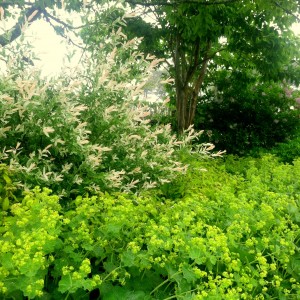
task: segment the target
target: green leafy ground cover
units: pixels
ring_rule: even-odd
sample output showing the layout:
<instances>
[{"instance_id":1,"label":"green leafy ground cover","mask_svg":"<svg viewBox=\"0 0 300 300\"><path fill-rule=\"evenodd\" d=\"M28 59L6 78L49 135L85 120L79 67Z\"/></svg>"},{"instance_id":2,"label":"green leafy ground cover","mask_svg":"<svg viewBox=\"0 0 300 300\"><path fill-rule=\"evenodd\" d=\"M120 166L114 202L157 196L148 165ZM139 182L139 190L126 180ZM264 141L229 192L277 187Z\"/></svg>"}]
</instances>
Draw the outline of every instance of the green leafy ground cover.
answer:
<instances>
[{"instance_id":1,"label":"green leafy ground cover","mask_svg":"<svg viewBox=\"0 0 300 300\"><path fill-rule=\"evenodd\" d=\"M82 195L69 202L67 206L60 205L58 196L51 195L50 190L36 188L26 194L21 202L11 205L10 210L2 213L0 249L0 291L1 299L99 299L300 299L300 262L299 245L300 231L299 224L300 158L291 165L285 165L269 154L261 158L237 158L229 155L226 159L200 161L187 156L183 161L191 164L188 173L159 190L148 192L138 197L130 194L101 194L91 197Z\"/></svg>"}]
</instances>

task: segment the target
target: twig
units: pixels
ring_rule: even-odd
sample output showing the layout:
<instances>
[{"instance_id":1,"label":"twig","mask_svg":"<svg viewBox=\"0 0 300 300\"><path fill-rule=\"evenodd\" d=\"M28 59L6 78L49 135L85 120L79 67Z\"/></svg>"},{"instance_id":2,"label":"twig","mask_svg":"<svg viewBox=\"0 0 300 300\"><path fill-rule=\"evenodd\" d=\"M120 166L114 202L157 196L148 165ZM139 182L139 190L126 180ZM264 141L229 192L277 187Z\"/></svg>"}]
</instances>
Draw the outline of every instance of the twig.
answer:
<instances>
[{"instance_id":1,"label":"twig","mask_svg":"<svg viewBox=\"0 0 300 300\"><path fill-rule=\"evenodd\" d=\"M50 14L45 10L44 9L43 13L46 18L51 19L67 28L67 29L71 30L75 30L87 27L87 26L95 24L96 23L92 23L78 26L73 26L69 24L68 24L60 19Z\"/></svg>"},{"instance_id":2,"label":"twig","mask_svg":"<svg viewBox=\"0 0 300 300\"><path fill-rule=\"evenodd\" d=\"M293 16L298 22L300 22L300 18L292 12L292 11L281 6L278 2L274 1L273 3L278 7L284 11L288 14Z\"/></svg>"},{"instance_id":3,"label":"twig","mask_svg":"<svg viewBox=\"0 0 300 300\"><path fill-rule=\"evenodd\" d=\"M54 25L53 24L47 17L46 19L47 21L50 25L55 31L58 34L65 39L70 43L79 48L83 50L85 50L85 47L83 47L80 45L74 42L71 38L67 36L63 33L58 31L57 30L56 26Z\"/></svg>"}]
</instances>

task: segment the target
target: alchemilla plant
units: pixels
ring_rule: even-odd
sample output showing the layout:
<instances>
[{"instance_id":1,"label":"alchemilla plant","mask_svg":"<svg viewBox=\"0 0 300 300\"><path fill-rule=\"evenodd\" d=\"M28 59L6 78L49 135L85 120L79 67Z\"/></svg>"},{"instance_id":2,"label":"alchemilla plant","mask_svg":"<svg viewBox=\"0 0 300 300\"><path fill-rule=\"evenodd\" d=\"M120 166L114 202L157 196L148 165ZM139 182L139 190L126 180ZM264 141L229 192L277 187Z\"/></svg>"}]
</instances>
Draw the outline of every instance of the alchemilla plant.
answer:
<instances>
[{"instance_id":1,"label":"alchemilla plant","mask_svg":"<svg viewBox=\"0 0 300 300\"><path fill-rule=\"evenodd\" d=\"M2 299L41 299L132 299L222 299L300 299L299 242L300 235L299 186L294 176L300 172L300 164L297 160L293 166L281 164L269 155L261 159L239 160L229 157L225 164L219 159L205 163L207 173L198 169L204 165L190 158L191 167L187 174L168 187L182 192L181 196L171 200L159 193L140 196L121 194L101 194L93 196L80 196L69 202L68 209L61 207L58 196L51 195L50 190L37 188L27 193L21 202L12 205L9 214L2 214L0 250L0 291ZM246 170L242 175L241 170Z\"/></svg>"}]
</instances>

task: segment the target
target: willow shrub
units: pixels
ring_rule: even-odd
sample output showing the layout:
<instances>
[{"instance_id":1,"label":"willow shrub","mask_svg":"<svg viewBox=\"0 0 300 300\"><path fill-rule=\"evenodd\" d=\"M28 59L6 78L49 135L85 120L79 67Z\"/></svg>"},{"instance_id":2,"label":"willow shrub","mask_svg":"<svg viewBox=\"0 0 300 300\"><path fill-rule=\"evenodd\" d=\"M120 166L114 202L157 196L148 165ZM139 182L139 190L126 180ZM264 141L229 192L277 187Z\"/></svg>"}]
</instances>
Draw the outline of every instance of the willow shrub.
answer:
<instances>
[{"instance_id":1,"label":"willow shrub","mask_svg":"<svg viewBox=\"0 0 300 300\"><path fill-rule=\"evenodd\" d=\"M279 163L271 156L266 156L261 159L237 159L231 156L224 164L220 159L206 162L207 173L199 169L204 165L190 158L191 167L186 175L180 178L169 187L169 195L172 189L182 191L170 200L158 192L138 197L124 194L100 194L96 196L79 196L69 203L68 209L60 207L57 196L52 196L47 188L42 191L37 188L26 195L21 203L13 204L10 211L4 217L1 225L0 256L0 287L1 299L43 298L52 299L138 299L300 299L300 261L299 244L300 234L299 187L300 160L295 161L293 166Z\"/></svg>"},{"instance_id":2,"label":"willow shrub","mask_svg":"<svg viewBox=\"0 0 300 300\"><path fill-rule=\"evenodd\" d=\"M37 185L51 188L56 194L67 196L73 194L100 190L111 191L136 191L150 189L172 180L178 173L185 172L186 167L179 162L176 151L183 148L198 134L190 130L179 142L171 131L170 125L150 127L150 108L141 104L143 85L159 61L143 55L136 50L140 40L127 40L120 27L103 35L100 47L83 59L83 68L71 74L64 74L61 78L47 82L41 79L38 74L13 70L0 78L0 163L4 163L14 170L23 186L31 188ZM113 24L113 29L123 25L121 19Z\"/></svg>"}]
</instances>

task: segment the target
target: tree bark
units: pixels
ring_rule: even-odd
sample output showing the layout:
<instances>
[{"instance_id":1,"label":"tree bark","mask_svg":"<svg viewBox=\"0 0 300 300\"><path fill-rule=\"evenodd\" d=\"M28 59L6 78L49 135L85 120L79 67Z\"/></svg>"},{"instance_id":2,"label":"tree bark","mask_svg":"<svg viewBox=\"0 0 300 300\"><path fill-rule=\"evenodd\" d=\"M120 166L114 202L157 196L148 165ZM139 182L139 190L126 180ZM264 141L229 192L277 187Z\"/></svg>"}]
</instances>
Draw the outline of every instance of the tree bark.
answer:
<instances>
[{"instance_id":1,"label":"tree bark","mask_svg":"<svg viewBox=\"0 0 300 300\"><path fill-rule=\"evenodd\" d=\"M211 48L211 42L209 41L206 46L206 52L203 60L202 63L200 71L196 79L195 78L194 86L191 97L190 102L191 102L189 110L188 115L189 116L187 120L186 127L187 128L194 123L194 122L199 95L206 73L209 60L209 55L208 55Z\"/></svg>"},{"instance_id":2,"label":"tree bark","mask_svg":"<svg viewBox=\"0 0 300 300\"><path fill-rule=\"evenodd\" d=\"M197 40L194 45L191 58L189 62L186 61L186 52L181 49L181 44L180 35L177 35L175 42L175 48L173 56L175 71L176 102L177 120L177 131L181 133L194 123L199 95L206 73L209 60L210 59L209 54L211 47L211 41L205 42L205 46L201 52L201 41ZM203 57L203 61L199 62L199 56Z\"/></svg>"}]
</instances>

